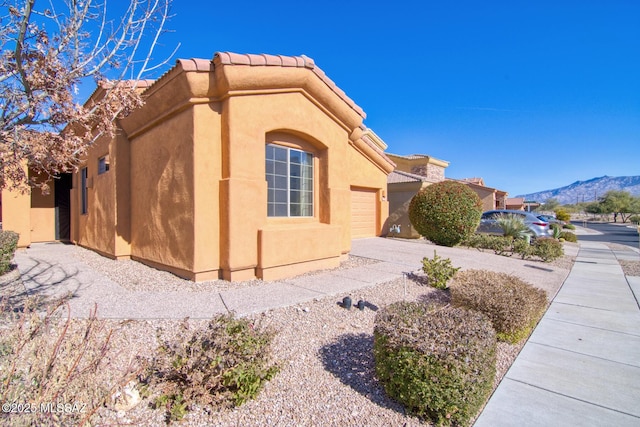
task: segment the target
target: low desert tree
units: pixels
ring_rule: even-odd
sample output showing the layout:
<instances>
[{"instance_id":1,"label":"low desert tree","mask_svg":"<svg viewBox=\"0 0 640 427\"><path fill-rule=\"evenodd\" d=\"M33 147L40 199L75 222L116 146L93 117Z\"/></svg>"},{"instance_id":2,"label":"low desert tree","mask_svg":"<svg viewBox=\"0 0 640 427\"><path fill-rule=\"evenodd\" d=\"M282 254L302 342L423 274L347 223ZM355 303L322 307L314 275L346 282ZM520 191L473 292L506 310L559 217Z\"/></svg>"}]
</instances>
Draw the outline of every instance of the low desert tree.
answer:
<instances>
[{"instance_id":1,"label":"low desert tree","mask_svg":"<svg viewBox=\"0 0 640 427\"><path fill-rule=\"evenodd\" d=\"M165 64L172 55L161 61L153 62L152 55L169 17L170 0L132 0L125 2L114 2L107 8L107 0L53 0L47 1L25 0L0 0L0 39L2 59L0 63L0 188L26 190L31 186L39 186L46 192L48 179L36 181L30 179L25 166L38 175L50 178L60 173L73 171L90 145L102 135L115 133L115 120L141 105L142 100L136 88L137 82ZM94 85L101 89L99 96L82 105L78 101L78 90L85 85Z\"/></svg>"},{"instance_id":2,"label":"low desert tree","mask_svg":"<svg viewBox=\"0 0 640 427\"><path fill-rule=\"evenodd\" d=\"M431 185L418 192L411 200L409 208L409 218L414 228L423 236L437 245L448 246L456 245L475 232L478 226L482 212L482 206L478 195L466 185L456 181L443 181Z\"/></svg>"},{"instance_id":3,"label":"low desert tree","mask_svg":"<svg viewBox=\"0 0 640 427\"><path fill-rule=\"evenodd\" d=\"M637 208L637 202L631 193L626 191L619 191L613 190L607 192L599 199L599 203L605 211L620 215L623 223L627 222L628 218Z\"/></svg>"},{"instance_id":4,"label":"low desert tree","mask_svg":"<svg viewBox=\"0 0 640 427\"><path fill-rule=\"evenodd\" d=\"M548 198L540 208L540 210L545 211L555 211L560 205L558 199L554 198Z\"/></svg>"}]
</instances>

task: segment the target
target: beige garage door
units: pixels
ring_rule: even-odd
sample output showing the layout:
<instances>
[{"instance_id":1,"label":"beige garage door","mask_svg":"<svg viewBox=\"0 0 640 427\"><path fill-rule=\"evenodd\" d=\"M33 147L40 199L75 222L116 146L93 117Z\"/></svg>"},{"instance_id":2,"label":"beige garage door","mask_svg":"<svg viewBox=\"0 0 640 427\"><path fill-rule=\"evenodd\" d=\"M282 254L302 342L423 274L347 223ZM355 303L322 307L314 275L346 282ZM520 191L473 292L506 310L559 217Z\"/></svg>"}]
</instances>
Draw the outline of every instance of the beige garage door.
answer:
<instances>
[{"instance_id":1,"label":"beige garage door","mask_svg":"<svg viewBox=\"0 0 640 427\"><path fill-rule=\"evenodd\" d=\"M376 208L376 190L357 188L352 188L351 193L351 234L352 238L357 238L372 237L376 236L376 225L377 221Z\"/></svg>"}]
</instances>

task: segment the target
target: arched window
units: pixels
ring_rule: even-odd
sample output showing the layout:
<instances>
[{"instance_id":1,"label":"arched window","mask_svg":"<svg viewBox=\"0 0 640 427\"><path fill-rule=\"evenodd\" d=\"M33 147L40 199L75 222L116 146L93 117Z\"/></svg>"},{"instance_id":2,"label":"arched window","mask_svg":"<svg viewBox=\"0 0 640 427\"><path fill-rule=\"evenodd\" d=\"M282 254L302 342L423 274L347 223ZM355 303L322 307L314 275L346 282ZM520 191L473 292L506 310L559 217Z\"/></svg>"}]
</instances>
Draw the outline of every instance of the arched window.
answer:
<instances>
[{"instance_id":1,"label":"arched window","mask_svg":"<svg viewBox=\"0 0 640 427\"><path fill-rule=\"evenodd\" d=\"M266 178L268 186L268 193L267 216L272 217L310 217L314 215L314 208L313 204L314 196L313 191L314 187L313 154L300 150L274 144L266 144Z\"/></svg>"}]
</instances>

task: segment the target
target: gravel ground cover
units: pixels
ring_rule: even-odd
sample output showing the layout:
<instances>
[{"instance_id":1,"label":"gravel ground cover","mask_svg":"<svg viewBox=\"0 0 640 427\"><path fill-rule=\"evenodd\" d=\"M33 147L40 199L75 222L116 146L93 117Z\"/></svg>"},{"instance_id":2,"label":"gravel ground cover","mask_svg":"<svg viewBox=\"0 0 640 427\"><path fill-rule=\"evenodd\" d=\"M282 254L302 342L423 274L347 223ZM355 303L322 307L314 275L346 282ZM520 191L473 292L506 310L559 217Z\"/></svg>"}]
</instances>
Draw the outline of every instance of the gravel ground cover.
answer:
<instances>
[{"instance_id":1,"label":"gravel ground cover","mask_svg":"<svg viewBox=\"0 0 640 427\"><path fill-rule=\"evenodd\" d=\"M205 425L228 426L388 426L392 425L421 426L430 424L406 414L402 406L387 397L376 379L372 350L374 319L378 308L399 300L415 300L448 303L448 292L422 286L407 278L397 280L370 288L351 295L354 301L361 299L368 303L363 311L354 308L348 311L337 304L342 298L328 297L305 304L269 311L251 317L257 327L269 327L279 331L274 341L273 352L281 371L266 385L257 398L235 409L210 412L205 409L196 409L187 415L181 425L196 426ZM128 355L122 355L111 363L114 369L121 363L124 368L133 355L143 358L150 357L157 346L156 329L162 329L161 336L169 337L182 325L182 321L130 321L112 323L119 332L114 347L128 348ZM159 425L165 421L162 411L149 409L149 398L128 412L119 412L107 407L100 411L101 421L121 425ZM513 345L499 343L496 387L524 344ZM190 329L206 326L206 321L188 321Z\"/></svg>"},{"instance_id":2,"label":"gravel ground cover","mask_svg":"<svg viewBox=\"0 0 640 427\"><path fill-rule=\"evenodd\" d=\"M271 327L278 331L273 346L274 357L281 370L265 387L256 399L237 408L212 411L207 408L196 408L187 415L180 425L253 426L349 426L430 425L424 421L406 414L402 406L387 397L376 379L372 350L374 319L379 308L399 300L416 300L449 303L448 292L429 288L410 278L400 278L393 281L358 291L350 295L354 303L361 299L367 302L366 308L346 310L338 304L342 296L317 299L306 304L272 310L249 317L257 326ZM260 280L236 283L217 281L193 283L133 261L114 261L78 247L77 257L126 288L134 290L181 290L187 292L234 289L263 284ZM171 338L186 323L181 320L149 320L145 321L107 321L116 332L112 348L120 350L109 357L110 369L126 369L134 359L142 360L151 358L159 344L157 330L162 338ZM129 411L117 411L111 406L101 409L99 415L102 423L118 425L160 425L164 423L164 412L149 407L153 394ZM498 343L496 387L525 343L514 345ZM371 259L350 256L339 268L349 268L378 262ZM549 265L569 271L575 258L566 256ZM206 321L186 321L190 329L206 326Z\"/></svg>"},{"instance_id":3,"label":"gravel ground cover","mask_svg":"<svg viewBox=\"0 0 640 427\"><path fill-rule=\"evenodd\" d=\"M281 371L267 384L256 399L234 409L216 410L195 407L179 425L254 426L387 426L391 425L418 426L430 424L406 414L401 406L387 397L375 377L372 351L374 318L378 309L398 300L415 300L448 303L448 292L429 288L409 278L400 278L393 281L364 289L350 294L354 302L361 299L367 302L365 310L341 308L338 303L343 295L318 299L304 304L267 311L250 317L257 327L270 327L278 331L273 344L273 355ZM123 371L153 356L159 344L159 338L172 338L186 325L192 330L207 325L204 320L104 320L114 331L111 347L104 363L110 372ZM121 285L132 290L181 290L187 292L234 289L264 284L259 280L237 283L221 281L194 283L132 261L114 261L78 247L77 257ZM98 410L99 425L164 425L164 412L150 408L153 394L128 411L116 410L112 404ZM525 343L514 345L499 342L496 387ZM350 257L338 268L349 268L378 262L367 258ZM544 266L568 270L573 266L574 258L567 256ZM640 275L640 262L621 261L625 274Z\"/></svg>"}]
</instances>

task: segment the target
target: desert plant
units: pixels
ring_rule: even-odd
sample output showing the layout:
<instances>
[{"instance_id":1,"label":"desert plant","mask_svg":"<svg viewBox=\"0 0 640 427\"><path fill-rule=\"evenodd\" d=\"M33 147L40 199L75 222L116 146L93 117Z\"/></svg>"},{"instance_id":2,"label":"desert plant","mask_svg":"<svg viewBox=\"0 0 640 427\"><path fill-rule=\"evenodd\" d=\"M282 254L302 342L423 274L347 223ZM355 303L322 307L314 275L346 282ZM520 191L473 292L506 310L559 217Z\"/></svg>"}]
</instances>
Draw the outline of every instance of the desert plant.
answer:
<instances>
[{"instance_id":1,"label":"desert plant","mask_svg":"<svg viewBox=\"0 0 640 427\"><path fill-rule=\"evenodd\" d=\"M561 208L554 210L554 212L557 220L562 221L570 221L571 217L571 215L565 209Z\"/></svg>"},{"instance_id":2,"label":"desert plant","mask_svg":"<svg viewBox=\"0 0 640 427\"><path fill-rule=\"evenodd\" d=\"M387 394L404 405L409 412L428 418L440 425L466 425L476 415L490 393L495 375L496 347L495 333L489 320L480 313L451 307L437 308L414 302L397 302L379 311L375 318L374 339L374 353L376 373Z\"/></svg>"},{"instance_id":3,"label":"desert plant","mask_svg":"<svg viewBox=\"0 0 640 427\"><path fill-rule=\"evenodd\" d=\"M496 220L497 224L503 231L503 236L515 239L523 239L530 243L532 233L521 216L517 215L504 214L498 216Z\"/></svg>"},{"instance_id":4,"label":"desert plant","mask_svg":"<svg viewBox=\"0 0 640 427\"><path fill-rule=\"evenodd\" d=\"M107 404L118 387L132 380L139 372L138 367L132 364L125 373L112 368L108 352L113 330L109 329L106 322L97 318L95 307L88 319L70 319L68 305L62 300L50 305L44 313L35 308L39 305L30 299L19 312L4 304L0 311L0 398L1 403L23 409L18 413L12 413L11 410L0 413L0 424L17 426L24 425L77 425L92 424L96 411ZM64 405L62 412L59 405Z\"/></svg>"},{"instance_id":5,"label":"desert plant","mask_svg":"<svg viewBox=\"0 0 640 427\"><path fill-rule=\"evenodd\" d=\"M2 230L0 233L0 275L6 273L10 268L17 246L19 238L19 234L12 231L6 230Z\"/></svg>"},{"instance_id":6,"label":"desert plant","mask_svg":"<svg viewBox=\"0 0 640 427\"><path fill-rule=\"evenodd\" d=\"M633 215L629 217L629 221L632 223L637 224L635 225L640 225L640 215Z\"/></svg>"},{"instance_id":7,"label":"desert plant","mask_svg":"<svg viewBox=\"0 0 640 427\"><path fill-rule=\"evenodd\" d=\"M559 239L562 231L562 228L560 224L556 223L552 223L549 225L554 239Z\"/></svg>"},{"instance_id":8,"label":"desert plant","mask_svg":"<svg viewBox=\"0 0 640 427\"><path fill-rule=\"evenodd\" d=\"M490 318L499 340L515 343L528 336L547 306L547 299L544 291L532 286L515 276L504 273L495 272L484 270L466 270L457 274L450 285L451 301L454 306L475 310L483 313Z\"/></svg>"},{"instance_id":9,"label":"desert plant","mask_svg":"<svg viewBox=\"0 0 640 427\"><path fill-rule=\"evenodd\" d=\"M474 233L479 224L482 208L480 200L477 194L467 186L459 182L453 181L443 181L431 185L420 191L412 199L409 206L409 217L412 224L417 231L427 239L438 245L453 246L461 242L466 237Z\"/></svg>"},{"instance_id":10,"label":"desert plant","mask_svg":"<svg viewBox=\"0 0 640 427\"><path fill-rule=\"evenodd\" d=\"M424 257L422 261L423 267L423 271L427 276L429 285L439 289L445 289L449 280L453 277L460 268L453 267L450 258L443 259L437 255L436 251L434 249L434 257L431 259Z\"/></svg>"},{"instance_id":11,"label":"desert plant","mask_svg":"<svg viewBox=\"0 0 640 427\"><path fill-rule=\"evenodd\" d=\"M150 363L150 369L144 382L159 390L160 394L155 400L155 407L167 409L166 417L168 421L181 419L194 404L222 407L240 405L246 401L255 397L263 385L277 373L278 367L272 362L271 345L274 333L269 330L256 328L249 319L238 319L231 315L218 315L211 320L207 327L189 334L185 331L181 340L164 341L155 358Z\"/></svg>"},{"instance_id":12,"label":"desert plant","mask_svg":"<svg viewBox=\"0 0 640 427\"><path fill-rule=\"evenodd\" d=\"M534 253L534 247L528 240L520 239L513 240L512 249L513 253L516 253L520 255L522 259L527 259L531 257Z\"/></svg>"},{"instance_id":13,"label":"desert plant","mask_svg":"<svg viewBox=\"0 0 640 427\"><path fill-rule=\"evenodd\" d=\"M538 238L534 243L533 254L541 258L545 262L550 262L563 256L564 254L562 243L555 239L551 238Z\"/></svg>"},{"instance_id":14,"label":"desert plant","mask_svg":"<svg viewBox=\"0 0 640 427\"><path fill-rule=\"evenodd\" d=\"M567 223L563 225L564 230L565 229L574 230L576 229L575 225L574 225L570 223Z\"/></svg>"},{"instance_id":15,"label":"desert plant","mask_svg":"<svg viewBox=\"0 0 640 427\"><path fill-rule=\"evenodd\" d=\"M568 242L572 242L574 243L578 241L576 234L573 233L568 231L562 231L559 236L559 239L562 239Z\"/></svg>"},{"instance_id":16,"label":"desert plant","mask_svg":"<svg viewBox=\"0 0 640 427\"><path fill-rule=\"evenodd\" d=\"M509 256L513 253L513 238L502 236L476 233L465 239L461 244L478 249L486 249L493 250L495 254ZM523 240L523 242L528 243Z\"/></svg>"}]
</instances>

